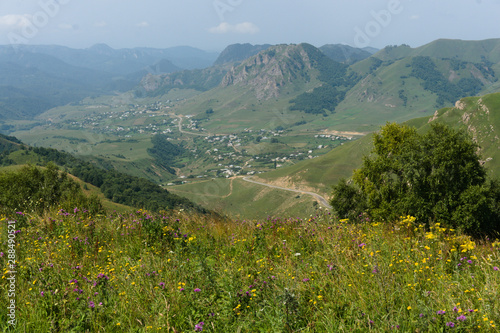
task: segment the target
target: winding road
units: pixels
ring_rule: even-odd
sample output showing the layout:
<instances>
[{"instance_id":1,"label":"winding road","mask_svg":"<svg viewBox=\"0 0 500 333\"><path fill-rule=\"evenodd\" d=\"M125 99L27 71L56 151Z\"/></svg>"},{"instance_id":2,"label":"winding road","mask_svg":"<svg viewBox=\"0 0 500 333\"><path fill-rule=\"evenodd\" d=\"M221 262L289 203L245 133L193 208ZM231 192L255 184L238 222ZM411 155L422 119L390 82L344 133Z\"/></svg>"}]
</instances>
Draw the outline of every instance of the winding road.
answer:
<instances>
[{"instance_id":1,"label":"winding road","mask_svg":"<svg viewBox=\"0 0 500 333\"><path fill-rule=\"evenodd\" d=\"M245 181L252 183L277 189L289 191L313 196L317 201L319 201L322 206L328 208L328 209L332 209L327 200L323 197L315 193L306 191L291 189L287 188L260 182L250 179L252 177L243 177L242 179Z\"/></svg>"}]
</instances>

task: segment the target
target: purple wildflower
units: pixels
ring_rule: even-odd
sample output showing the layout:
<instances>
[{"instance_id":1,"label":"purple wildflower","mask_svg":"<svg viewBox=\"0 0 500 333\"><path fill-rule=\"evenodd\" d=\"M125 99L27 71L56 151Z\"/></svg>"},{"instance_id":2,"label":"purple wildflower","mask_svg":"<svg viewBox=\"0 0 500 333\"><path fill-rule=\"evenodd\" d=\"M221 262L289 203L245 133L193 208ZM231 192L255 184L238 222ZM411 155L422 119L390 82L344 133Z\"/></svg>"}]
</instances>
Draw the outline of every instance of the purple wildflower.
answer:
<instances>
[{"instance_id":1,"label":"purple wildflower","mask_svg":"<svg viewBox=\"0 0 500 333\"><path fill-rule=\"evenodd\" d=\"M196 289L195 287L194 292L201 292L201 289L197 288Z\"/></svg>"},{"instance_id":2,"label":"purple wildflower","mask_svg":"<svg viewBox=\"0 0 500 333\"><path fill-rule=\"evenodd\" d=\"M455 325L453 322L448 322L447 321L446 326L453 328Z\"/></svg>"},{"instance_id":3,"label":"purple wildflower","mask_svg":"<svg viewBox=\"0 0 500 333\"><path fill-rule=\"evenodd\" d=\"M308 278L305 278L301 281L306 282L307 282L311 279Z\"/></svg>"},{"instance_id":4,"label":"purple wildflower","mask_svg":"<svg viewBox=\"0 0 500 333\"><path fill-rule=\"evenodd\" d=\"M199 322L199 323L195 325L195 330L196 332L200 332L204 330L203 329L204 322Z\"/></svg>"},{"instance_id":5,"label":"purple wildflower","mask_svg":"<svg viewBox=\"0 0 500 333\"><path fill-rule=\"evenodd\" d=\"M95 303L92 301L90 301L89 304L89 308L94 309L95 307Z\"/></svg>"},{"instance_id":6,"label":"purple wildflower","mask_svg":"<svg viewBox=\"0 0 500 333\"><path fill-rule=\"evenodd\" d=\"M419 315L420 318L424 317L424 315L425 314L421 313Z\"/></svg>"},{"instance_id":7,"label":"purple wildflower","mask_svg":"<svg viewBox=\"0 0 500 333\"><path fill-rule=\"evenodd\" d=\"M41 290L40 294L43 298L44 295L44 292L42 291Z\"/></svg>"},{"instance_id":8,"label":"purple wildflower","mask_svg":"<svg viewBox=\"0 0 500 333\"><path fill-rule=\"evenodd\" d=\"M498 271L499 271L499 269L496 265L495 267L494 265L493 270Z\"/></svg>"},{"instance_id":9,"label":"purple wildflower","mask_svg":"<svg viewBox=\"0 0 500 333\"><path fill-rule=\"evenodd\" d=\"M455 306L453 309L454 312L458 312L458 308Z\"/></svg>"},{"instance_id":10,"label":"purple wildflower","mask_svg":"<svg viewBox=\"0 0 500 333\"><path fill-rule=\"evenodd\" d=\"M0 257L3 257L4 255L4 253L2 252L0 252Z\"/></svg>"},{"instance_id":11,"label":"purple wildflower","mask_svg":"<svg viewBox=\"0 0 500 333\"><path fill-rule=\"evenodd\" d=\"M160 282L159 286L163 289L165 288L165 283L164 282Z\"/></svg>"},{"instance_id":12,"label":"purple wildflower","mask_svg":"<svg viewBox=\"0 0 500 333\"><path fill-rule=\"evenodd\" d=\"M456 318L458 321L465 321L467 318L463 315L460 316Z\"/></svg>"},{"instance_id":13,"label":"purple wildflower","mask_svg":"<svg viewBox=\"0 0 500 333\"><path fill-rule=\"evenodd\" d=\"M358 247L362 247L367 245L364 243L362 243L358 245Z\"/></svg>"},{"instance_id":14,"label":"purple wildflower","mask_svg":"<svg viewBox=\"0 0 500 333\"><path fill-rule=\"evenodd\" d=\"M436 314L441 315L443 315L447 312L444 310L440 310L436 312L438 313Z\"/></svg>"}]
</instances>

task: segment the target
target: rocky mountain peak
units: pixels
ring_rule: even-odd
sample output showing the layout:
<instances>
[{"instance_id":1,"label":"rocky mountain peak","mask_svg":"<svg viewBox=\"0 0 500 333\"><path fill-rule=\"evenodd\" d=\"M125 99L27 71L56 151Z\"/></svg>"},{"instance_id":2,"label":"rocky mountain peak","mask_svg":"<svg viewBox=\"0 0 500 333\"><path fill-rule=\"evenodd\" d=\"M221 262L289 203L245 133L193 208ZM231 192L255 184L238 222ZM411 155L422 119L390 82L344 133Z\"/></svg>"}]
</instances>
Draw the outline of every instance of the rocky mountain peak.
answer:
<instances>
[{"instance_id":1,"label":"rocky mountain peak","mask_svg":"<svg viewBox=\"0 0 500 333\"><path fill-rule=\"evenodd\" d=\"M308 50L304 47L304 43L299 45L280 45L274 46L246 60L237 66L233 66L223 79L221 83L222 88L233 85L238 86L246 86L252 89L258 99L266 99L275 98L279 96L282 89L293 82L297 78L308 80L307 71L311 69L313 65Z\"/></svg>"}]
</instances>

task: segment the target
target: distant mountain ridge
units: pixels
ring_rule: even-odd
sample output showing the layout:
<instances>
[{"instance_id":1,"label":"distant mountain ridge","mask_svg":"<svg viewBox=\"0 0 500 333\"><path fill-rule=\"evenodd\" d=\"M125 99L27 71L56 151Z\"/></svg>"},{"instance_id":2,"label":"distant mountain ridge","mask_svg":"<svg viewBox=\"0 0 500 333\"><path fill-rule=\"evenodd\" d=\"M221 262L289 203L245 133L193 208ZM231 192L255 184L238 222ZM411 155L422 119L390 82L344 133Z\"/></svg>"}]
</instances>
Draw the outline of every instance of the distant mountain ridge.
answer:
<instances>
[{"instance_id":1,"label":"distant mountain ridge","mask_svg":"<svg viewBox=\"0 0 500 333\"><path fill-rule=\"evenodd\" d=\"M75 49L63 46L41 45L18 45L14 46L16 50L22 52L27 51L33 53L50 55L72 65L96 70L103 71L117 75L125 75L134 73L165 59L171 62L180 69L199 69L211 66L219 54L212 52L207 52L193 47L183 46L162 49L148 48L114 49L105 44L97 44L85 49ZM12 46L0 46L0 50L7 48L12 48Z\"/></svg>"},{"instance_id":2,"label":"distant mountain ridge","mask_svg":"<svg viewBox=\"0 0 500 333\"><path fill-rule=\"evenodd\" d=\"M350 64L354 63L358 61L363 60L370 57L373 53L367 51L363 49L355 48L347 45L339 44L328 44L319 48L325 55L338 62Z\"/></svg>"},{"instance_id":3,"label":"distant mountain ridge","mask_svg":"<svg viewBox=\"0 0 500 333\"><path fill-rule=\"evenodd\" d=\"M408 45L392 46L388 46L376 53L374 56L382 60L396 60L410 56L427 56L435 58L445 58L477 63L487 61L492 63L496 63L500 62L500 38L496 39L491 39L476 41L470 41L447 39L440 39L416 48L412 48Z\"/></svg>"},{"instance_id":4,"label":"distant mountain ridge","mask_svg":"<svg viewBox=\"0 0 500 333\"><path fill-rule=\"evenodd\" d=\"M364 132L376 128L382 120L403 121L433 112L437 108L449 105L461 97L500 91L500 38L480 41L439 40L414 49L406 45L387 47L370 56L371 50L356 49L345 45L325 45L321 49L306 43L295 45L263 45L237 44L229 46L218 59L222 64L194 70L182 70L165 55L178 55L189 50L194 57L205 51L181 47L166 51L146 48L115 50L106 45L96 45L84 51L93 56L85 60L77 58L80 51L62 47L36 46L20 46L17 50L19 58L7 57L6 47L0 47L0 66L8 67L7 62L20 66L18 74L12 73L2 84L7 87L0 96L0 102L5 107L0 112L6 119L10 113L19 119L38 114L40 110L32 105L58 105L79 100L80 95L97 95L116 91L133 90L140 96L160 96L175 88L195 90L194 94L202 94L191 107L190 113L200 112L196 106L209 105L219 115L235 109L248 109L265 112L264 108L287 107L288 111L321 114L326 118L314 122L344 130ZM107 64L117 71L135 58L145 60L160 56L160 60L149 64L138 71L127 65L129 74L122 75L71 65L47 53L58 53L60 58L103 68L103 59L119 56L121 60ZM34 48L44 51L37 59L30 60ZM30 81L28 70L36 70L35 80ZM44 72L49 85L42 86ZM14 99L4 98L10 90ZM244 60L240 58L258 52ZM266 100L266 107L258 104ZM245 121L243 116L235 121ZM24 106L23 96L28 97Z\"/></svg>"},{"instance_id":5,"label":"distant mountain ridge","mask_svg":"<svg viewBox=\"0 0 500 333\"><path fill-rule=\"evenodd\" d=\"M371 48L363 49L357 48L342 44L327 44L319 48L324 54L333 60L339 62L352 64L353 63L367 58L380 50ZM254 45L246 43L247 44L234 44L230 45L223 50L213 65L221 65L229 63L240 62L245 60L257 54L262 51L265 51L274 45L269 44L259 45Z\"/></svg>"},{"instance_id":6,"label":"distant mountain ridge","mask_svg":"<svg viewBox=\"0 0 500 333\"><path fill-rule=\"evenodd\" d=\"M0 67L2 75L0 77L0 119L29 119L53 107L79 101L89 96L110 93L114 91L127 91L133 88L136 84L133 80L96 70L71 65L55 57L44 54L38 54L27 51L22 51L3 46L0 50Z\"/></svg>"},{"instance_id":7,"label":"distant mountain ridge","mask_svg":"<svg viewBox=\"0 0 500 333\"><path fill-rule=\"evenodd\" d=\"M51 108L79 101L87 97L126 91L133 89L143 77L149 74L158 75L180 71L184 68L192 68L210 66L217 54L189 47L178 47L166 49L139 48L116 50L104 44L98 44L86 49L72 49L64 46L36 45L14 45L0 46L0 69L2 74L0 78L0 119L29 119ZM177 62L181 67L174 65L172 61Z\"/></svg>"},{"instance_id":8,"label":"distant mountain ridge","mask_svg":"<svg viewBox=\"0 0 500 333\"><path fill-rule=\"evenodd\" d=\"M254 45L247 43L245 44L235 44L227 46L220 54L216 61L215 60L214 65L222 65L227 63L231 63L238 62L245 60L257 54L262 51L264 51L273 46L269 44L259 45Z\"/></svg>"}]
</instances>

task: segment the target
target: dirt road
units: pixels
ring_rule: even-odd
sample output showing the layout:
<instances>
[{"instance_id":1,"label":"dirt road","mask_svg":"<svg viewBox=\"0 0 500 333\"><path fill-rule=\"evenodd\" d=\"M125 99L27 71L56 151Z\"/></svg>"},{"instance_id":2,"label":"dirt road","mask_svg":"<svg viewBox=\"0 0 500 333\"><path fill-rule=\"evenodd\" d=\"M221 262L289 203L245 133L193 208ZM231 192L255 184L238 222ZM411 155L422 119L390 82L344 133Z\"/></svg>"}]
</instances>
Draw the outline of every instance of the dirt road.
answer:
<instances>
[{"instance_id":1,"label":"dirt road","mask_svg":"<svg viewBox=\"0 0 500 333\"><path fill-rule=\"evenodd\" d=\"M325 207L329 209L332 209L327 200L323 197L315 193L311 192L304 191L292 189L287 188L269 184L260 182L250 179L252 177L243 177L242 179L245 181L252 183L277 189L289 191L313 196L321 205L321 206Z\"/></svg>"}]
</instances>

